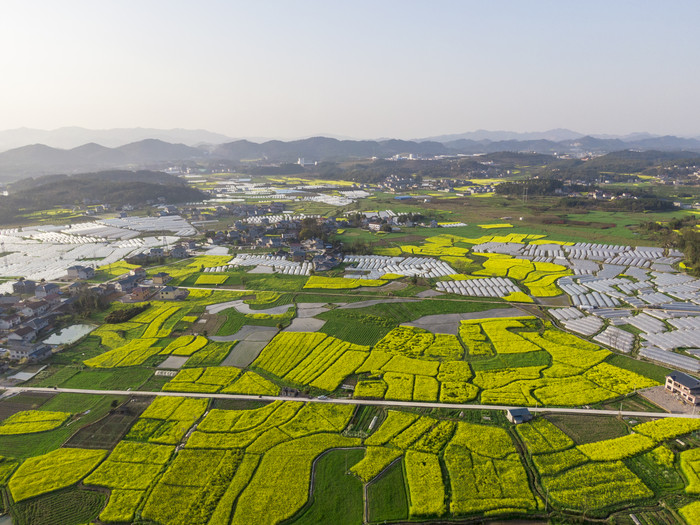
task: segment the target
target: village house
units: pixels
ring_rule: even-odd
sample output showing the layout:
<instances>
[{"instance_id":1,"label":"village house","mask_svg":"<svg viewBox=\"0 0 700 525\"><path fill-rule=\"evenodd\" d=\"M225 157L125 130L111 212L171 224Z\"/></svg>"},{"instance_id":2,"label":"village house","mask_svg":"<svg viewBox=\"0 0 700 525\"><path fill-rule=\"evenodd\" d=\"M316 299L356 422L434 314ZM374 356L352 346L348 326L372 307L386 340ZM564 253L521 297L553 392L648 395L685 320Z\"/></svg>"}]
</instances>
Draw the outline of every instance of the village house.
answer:
<instances>
[{"instance_id":1,"label":"village house","mask_svg":"<svg viewBox=\"0 0 700 525\"><path fill-rule=\"evenodd\" d=\"M321 251L325 250L325 244L322 240L318 239L307 239L300 244L309 251Z\"/></svg>"},{"instance_id":2,"label":"village house","mask_svg":"<svg viewBox=\"0 0 700 525\"><path fill-rule=\"evenodd\" d=\"M134 277L137 279L142 279L146 277L146 270L142 267L138 267L134 268L129 271L129 275Z\"/></svg>"},{"instance_id":3,"label":"village house","mask_svg":"<svg viewBox=\"0 0 700 525\"><path fill-rule=\"evenodd\" d=\"M141 302L145 301L153 294L153 290L147 287L137 286L131 291L130 296L131 301L136 302Z\"/></svg>"},{"instance_id":4,"label":"village house","mask_svg":"<svg viewBox=\"0 0 700 525\"><path fill-rule=\"evenodd\" d=\"M18 294L34 294L36 287L36 282L31 280L23 280L12 283L13 293Z\"/></svg>"},{"instance_id":5,"label":"village house","mask_svg":"<svg viewBox=\"0 0 700 525\"><path fill-rule=\"evenodd\" d=\"M177 245L171 249L170 253L170 257L181 259L189 257L188 256L188 252L187 248L183 245Z\"/></svg>"},{"instance_id":6,"label":"village house","mask_svg":"<svg viewBox=\"0 0 700 525\"><path fill-rule=\"evenodd\" d=\"M256 240L256 245L267 248L279 248L282 244L279 238L266 236Z\"/></svg>"},{"instance_id":7,"label":"village house","mask_svg":"<svg viewBox=\"0 0 700 525\"><path fill-rule=\"evenodd\" d=\"M340 259L332 255L326 254L314 256L312 262L315 271L319 272L324 271L330 270L335 267L341 263Z\"/></svg>"},{"instance_id":8,"label":"village house","mask_svg":"<svg viewBox=\"0 0 700 525\"><path fill-rule=\"evenodd\" d=\"M3 307L14 307L21 302L21 298L13 295L0 295L0 313L3 313Z\"/></svg>"},{"instance_id":9,"label":"village house","mask_svg":"<svg viewBox=\"0 0 700 525\"><path fill-rule=\"evenodd\" d=\"M306 252L303 250L298 248L295 248L291 249L290 254L292 261L297 262L302 262L304 261L306 256Z\"/></svg>"},{"instance_id":10,"label":"village house","mask_svg":"<svg viewBox=\"0 0 700 525\"><path fill-rule=\"evenodd\" d=\"M51 355L51 347L45 344L27 345L9 343L2 347L9 355L10 359L17 361L26 360L32 362L40 361Z\"/></svg>"},{"instance_id":11,"label":"village house","mask_svg":"<svg viewBox=\"0 0 700 525\"><path fill-rule=\"evenodd\" d=\"M116 291L116 286L112 283L101 283L101 284L89 287L89 290L100 296L106 296L110 295Z\"/></svg>"},{"instance_id":12,"label":"village house","mask_svg":"<svg viewBox=\"0 0 700 525\"><path fill-rule=\"evenodd\" d=\"M79 265L75 265L68 268L68 279L89 279L95 276L95 272L93 268Z\"/></svg>"},{"instance_id":13,"label":"village house","mask_svg":"<svg viewBox=\"0 0 700 525\"><path fill-rule=\"evenodd\" d=\"M49 327L50 325L49 319L45 317L37 317L26 322L27 326L35 330L37 333L44 329Z\"/></svg>"},{"instance_id":14,"label":"village house","mask_svg":"<svg viewBox=\"0 0 700 525\"><path fill-rule=\"evenodd\" d=\"M75 282L70 284L66 289L69 295L74 296L78 295L81 292L87 288L87 284L83 282L77 281Z\"/></svg>"},{"instance_id":15,"label":"village house","mask_svg":"<svg viewBox=\"0 0 700 525\"><path fill-rule=\"evenodd\" d=\"M167 273L163 272L159 272L153 276L153 284L158 285L164 285L168 283L173 278Z\"/></svg>"},{"instance_id":16,"label":"village house","mask_svg":"<svg viewBox=\"0 0 700 525\"><path fill-rule=\"evenodd\" d=\"M122 292L127 293L131 292L136 285L136 280L134 276L130 276L116 281L115 286L115 290Z\"/></svg>"},{"instance_id":17,"label":"village house","mask_svg":"<svg viewBox=\"0 0 700 525\"><path fill-rule=\"evenodd\" d=\"M25 325L26 326L21 326L8 334L8 341L12 341L16 342L27 343L31 342L37 335L37 331L30 327Z\"/></svg>"},{"instance_id":18,"label":"village house","mask_svg":"<svg viewBox=\"0 0 700 525\"><path fill-rule=\"evenodd\" d=\"M38 298L43 298L51 294L57 294L61 288L59 286L53 283L44 283L36 287L35 292L35 296Z\"/></svg>"},{"instance_id":19,"label":"village house","mask_svg":"<svg viewBox=\"0 0 700 525\"><path fill-rule=\"evenodd\" d=\"M166 286L158 292L158 298L161 300L180 300L185 299L189 295L189 291L185 289L178 288L170 286Z\"/></svg>"},{"instance_id":20,"label":"village house","mask_svg":"<svg viewBox=\"0 0 700 525\"><path fill-rule=\"evenodd\" d=\"M60 304L62 301L61 296L60 296L56 293L52 293L47 295L42 299L45 301L51 305L51 306Z\"/></svg>"},{"instance_id":21,"label":"village house","mask_svg":"<svg viewBox=\"0 0 700 525\"><path fill-rule=\"evenodd\" d=\"M681 372L673 372L666 377L665 389L674 394L677 394L687 402L694 405L700 404L700 381L689 375Z\"/></svg>"},{"instance_id":22,"label":"village house","mask_svg":"<svg viewBox=\"0 0 700 525\"><path fill-rule=\"evenodd\" d=\"M0 316L0 330L7 330L11 329L20 324L21 320L19 314L7 314Z\"/></svg>"},{"instance_id":23,"label":"village house","mask_svg":"<svg viewBox=\"0 0 700 525\"><path fill-rule=\"evenodd\" d=\"M19 310L24 316L31 317L42 315L50 309L50 305L47 301L43 300L33 301L27 301L19 305Z\"/></svg>"}]
</instances>

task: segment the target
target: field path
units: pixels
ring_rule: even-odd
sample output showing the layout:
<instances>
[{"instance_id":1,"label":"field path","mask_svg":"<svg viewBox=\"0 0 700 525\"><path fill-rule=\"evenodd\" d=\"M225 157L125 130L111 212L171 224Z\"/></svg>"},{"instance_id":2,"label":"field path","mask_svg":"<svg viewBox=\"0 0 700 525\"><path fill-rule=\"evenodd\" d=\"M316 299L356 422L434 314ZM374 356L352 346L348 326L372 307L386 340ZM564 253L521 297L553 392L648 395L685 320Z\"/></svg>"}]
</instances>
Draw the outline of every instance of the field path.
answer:
<instances>
[{"instance_id":1,"label":"field path","mask_svg":"<svg viewBox=\"0 0 700 525\"><path fill-rule=\"evenodd\" d=\"M311 398L279 396L264 396L233 394L210 393L172 392L150 392L130 390L103 390L31 387L7 387L5 391L5 398L15 394L26 392L75 393L80 394L105 395L143 396L148 397L165 396L222 399L258 400L275 401L298 401L339 404L396 407L441 408L464 410L507 410L517 408L527 408L530 412L541 413L551 413L601 415L639 417L657 417L700 418L700 414L690 414L659 412L647 412L612 410L550 407L523 407L499 405L457 404L446 403L380 400L353 399L339 398Z\"/></svg>"},{"instance_id":2,"label":"field path","mask_svg":"<svg viewBox=\"0 0 700 525\"><path fill-rule=\"evenodd\" d=\"M286 313L289 309L294 307L294 304L285 305L263 309L253 309L242 300L235 300L221 303L217 303L206 306L206 312L210 314L215 314L232 307L236 309L239 313L246 314L251 314L262 313L270 315L278 315Z\"/></svg>"},{"instance_id":3,"label":"field path","mask_svg":"<svg viewBox=\"0 0 700 525\"><path fill-rule=\"evenodd\" d=\"M468 320L495 318L503 318L516 317L530 314L518 308L512 307L507 308L495 309L476 312L462 313L428 315L415 320L401 324L401 326L409 326L424 329L436 334L447 334L458 335L461 321Z\"/></svg>"}]
</instances>

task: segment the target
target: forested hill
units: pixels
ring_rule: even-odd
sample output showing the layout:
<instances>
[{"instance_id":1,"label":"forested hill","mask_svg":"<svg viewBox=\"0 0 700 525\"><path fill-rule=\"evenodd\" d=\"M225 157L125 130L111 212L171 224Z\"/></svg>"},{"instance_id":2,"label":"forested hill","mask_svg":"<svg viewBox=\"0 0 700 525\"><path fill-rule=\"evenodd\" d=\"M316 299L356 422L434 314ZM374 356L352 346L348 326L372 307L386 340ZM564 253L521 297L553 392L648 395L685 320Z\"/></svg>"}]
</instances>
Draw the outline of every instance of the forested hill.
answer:
<instances>
[{"instance_id":1,"label":"forested hill","mask_svg":"<svg viewBox=\"0 0 700 525\"><path fill-rule=\"evenodd\" d=\"M190 187L180 178L159 172L145 171L109 171L68 176L61 175L23 181L11 187L9 196L0 198L0 222L12 222L21 214L64 206L82 205L86 200L118 206L126 204L137 205L162 198L168 203L199 201L206 198L206 194Z\"/></svg>"},{"instance_id":2,"label":"forested hill","mask_svg":"<svg viewBox=\"0 0 700 525\"><path fill-rule=\"evenodd\" d=\"M664 152L688 151L687 157L700 153L700 140L665 137L626 142L618 139L603 140L590 137L556 142L549 140L508 140L498 141L461 139L449 142L394 140L340 140L323 136L286 142L275 140L258 143L242 140L211 146L193 147L151 139L139 141L112 149L92 143L66 150L35 144L0 152L0 179L15 180L30 176L127 168L159 169L174 165L221 167L247 166L295 163L300 158L315 162L340 162L411 155L418 157L497 154L505 151L515 155L526 152L549 156L567 153L575 157L630 150Z\"/></svg>"},{"instance_id":3,"label":"forested hill","mask_svg":"<svg viewBox=\"0 0 700 525\"><path fill-rule=\"evenodd\" d=\"M70 175L63 174L53 175L49 175L33 178L29 178L18 181L10 185L11 194L15 194L28 189L34 189L38 187L54 183L70 181L93 182L98 181L120 183L125 185L140 182L146 182L160 185L186 187L187 185L184 179L160 171L142 170L135 171L127 170L109 170L103 171Z\"/></svg>"}]
</instances>

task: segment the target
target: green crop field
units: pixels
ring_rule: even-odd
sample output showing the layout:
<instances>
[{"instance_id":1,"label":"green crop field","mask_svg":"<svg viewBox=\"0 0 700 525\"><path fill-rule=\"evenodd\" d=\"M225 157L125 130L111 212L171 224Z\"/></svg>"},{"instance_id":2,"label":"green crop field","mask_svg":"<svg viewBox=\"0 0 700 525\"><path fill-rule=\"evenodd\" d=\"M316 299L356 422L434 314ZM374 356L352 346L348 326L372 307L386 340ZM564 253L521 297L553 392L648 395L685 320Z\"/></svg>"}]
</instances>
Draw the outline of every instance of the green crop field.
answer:
<instances>
[{"instance_id":1,"label":"green crop field","mask_svg":"<svg viewBox=\"0 0 700 525\"><path fill-rule=\"evenodd\" d=\"M37 409L40 407L53 397L53 393L21 393L10 398L0 401L0 418L4 419L16 413L21 411Z\"/></svg>"},{"instance_id":2,"label":"green crop field","mask_svg":"<svg viewBox=\"0 0 700 525\"><path fill-rule=\"evenodd\" d=\"M50 366L26 383L28 385L42 387L48 387L59 386L71 378L79 372L81 368L70 366Z\"/></svg>"},{"instance_id":3,"label":"green crop field","mask_svg":"<svg viewBox=\"0 0 700 525\"><path fill-rule=\"evenodd\" d=\"M369 484L367 489L369 514L371 522L378 523L406 519L408 516L408 501L406 493L403 462L398 461L373 483Z\"/></svg>"},{"instance_id":4,"label":"green crop field","mask_svg":"<svg viewBox=\"0 0 700 525\"><path fill-rule=\"evenodd\" d=\"M348 470L361 459L363 454L363 450L333 450L321 457L315 464L313 487L313 498L307 509L303 510L297 518L293 518L291 522L300 525L312 525L322 523L332 523L340 525L353 525L362 522L363 514L363 500L362 483L356 478L348 474Z\"/></svg>"},{"instance_id":5,"label":"green crop field","mask_svg":"<svg viewBox=\"0 0 700 525\"><path fill-rule=\"evenodd\" d=\"M665 382L666 375L672 371L669 369L658 365L621 355L617 354L611 356L607 361L611 364L637 373L655 380L661 383Z\"/></svg>"},{"instance_id":6,"label":"green crop field","mask_svg":"<svg viewBox=\"0 0 700 525\"><path fill-rule=\"evenodd\" d=\"M110 413L98 421L83 427L66 442L64 446L83 448L98 448L109 449L116 445L123 437L134 422L146 408L151 400L147 398L132 398L120 406L118 411Z\"/></svg>"},{"instance_id":7,"label":"green crop field","mask_svg":"<svg viewBox=\"0 0 700 525\"><path fill-rule=\"evenodd\" d=\"M106 499L105 494L96 491L71 488L48 494L44 496L15 504L10 509L17 525L32 525L36 524L49 525L81 525L96 518Z\"/></svg>"},{"instance_id":8,"label":"green crop field","mask_svg":"<svg viewBox=\"0 0 700 525\"><path fill-rule=\"evenodd\" d=\"M63 388L76 388L112 390L126 390L130 388L135 389L148 379L151 375L152 371L146 369L134 368L107 370L84 370L72 376L64 382L57 384Z\"/></svg>"},{"instance_id":9,"label":"green crop field","mask_svg":"<svg viewBox=\"0 0 700 525\"><path fill-rule=\"evenodd\" d=\"M92 396L80 394L59 394L42 406L41 410L54 410L78 415L76 421L69 426L63 426L53 430L31 434L9 435L0 436L0 455L23 458L39 455L55 449L67 441L70 436L84 426L99 420L109 412L113 400L122 401L119 396Z\"/></svg>"},{"instance_id":10,"label":"green crop field","mask_svg":"<svg viewBox=\"0 0 700 525\"><path fill-rule=\"evenodd\" d=\"M628 427L618 419L600 416L586 416L588 415L576 416L568 415L564 416L552 414L546 418L558 427L574 440L578 444L583 444L622 436L628 434Z\"/></svg>"}]
</instances>

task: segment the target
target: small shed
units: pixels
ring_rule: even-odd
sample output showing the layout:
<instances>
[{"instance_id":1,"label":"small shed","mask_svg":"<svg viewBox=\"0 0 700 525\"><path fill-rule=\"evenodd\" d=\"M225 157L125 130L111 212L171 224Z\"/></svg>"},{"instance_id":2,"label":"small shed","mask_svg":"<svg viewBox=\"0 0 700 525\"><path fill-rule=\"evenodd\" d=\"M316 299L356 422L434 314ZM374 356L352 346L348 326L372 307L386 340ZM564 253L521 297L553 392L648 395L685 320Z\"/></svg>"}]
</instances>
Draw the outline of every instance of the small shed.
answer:
<instances>
[{"instance_id":1,"label":"small shed","mask_svg":"<svg viewBox=\"0 0 700 525\"><path fill-rule=\"evenodd\" d=\"M517 424L523 423L531 420L532 416L527 408L514 408L506 410L506 416L508 420L512 423Z\"/></svg>"}]
</instances>

